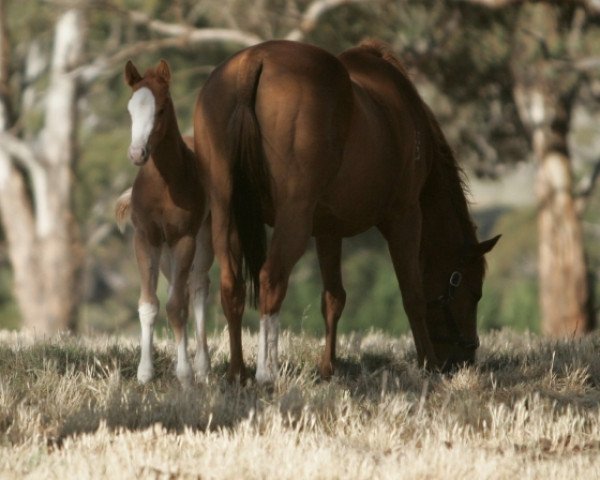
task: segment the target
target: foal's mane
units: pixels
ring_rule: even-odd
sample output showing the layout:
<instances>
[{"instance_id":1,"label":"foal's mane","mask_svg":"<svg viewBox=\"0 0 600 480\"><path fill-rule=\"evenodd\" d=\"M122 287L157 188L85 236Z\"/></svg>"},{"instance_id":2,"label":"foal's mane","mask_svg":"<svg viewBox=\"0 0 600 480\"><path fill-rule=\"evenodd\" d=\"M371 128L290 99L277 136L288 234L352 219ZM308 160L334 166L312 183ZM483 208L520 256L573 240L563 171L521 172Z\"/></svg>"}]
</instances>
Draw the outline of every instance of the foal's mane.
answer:
<instances>
[{"instance_id":1,"label":"foal's mane","mask_svg":"<svg viewBox=\"0 0 600 480\"><path fill-rule=\"evenodd\" d=\"M433 158L431 165L432 170L429 175L424 188L426 192L431 189L437 192L441 188L448 196L468 242L476 243L476 227L470 216L467 197L469 193L464 172L456 160L455 156L442 131L441 127L428 106L424 102L410 78L405 67L393 52L390 46L381 41L369 39L362 42L359 47L368 53L382 59L392 65L402 76L404 80L405 92L411 98L413 106L418 109L419 115L422 119L420 128L427 137L423 139L431 142L431 154Z\"/></svg>"}]
</instances>

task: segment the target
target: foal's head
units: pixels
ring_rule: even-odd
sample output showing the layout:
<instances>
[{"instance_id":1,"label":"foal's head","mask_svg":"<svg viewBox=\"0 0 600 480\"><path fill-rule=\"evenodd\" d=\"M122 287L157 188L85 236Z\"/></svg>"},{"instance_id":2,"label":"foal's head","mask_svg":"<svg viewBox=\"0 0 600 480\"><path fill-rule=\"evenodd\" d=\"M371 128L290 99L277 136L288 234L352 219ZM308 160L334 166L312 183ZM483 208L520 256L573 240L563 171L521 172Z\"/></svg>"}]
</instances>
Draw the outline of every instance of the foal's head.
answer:
<instances>
[{"instance_id":1,"label":"foal's head","mask_svg":"<svg viewBox=\"0 0 600 480\"><path fill-rule=\"evenodd\" d=\"M148 69L142 77L131 61L127 62L125 69L125 82L134 90L128 104L128 108L132 121L132 138L128 153L129 158L136 166L143 166L148 159L153 149L162 139L165 135L169 122L173 120L174 113L169 91L169 84L171 75L169 67L165 60L161 60L157 67Z\"/></svg>"},{"instance_id":2,"label":"foal's head","mask_svg":"<svg viewBox=\"0 0 600 480\"><path fill-rule=\"evenodd\" d=\"M428 327L435 352L441 362L443 371L452 371L464 364L472 364L475 359L475 353L480 344L477 332L477 307L482 294L485 265L484 255L494 247L500 237L500 235L489 240L466 246L459 252L447 252L436 266L435 273L423 280L430 281L429 289L435 288L436 293L440 292L438 296L428 300Z\"/></svg>"}]
</instances>

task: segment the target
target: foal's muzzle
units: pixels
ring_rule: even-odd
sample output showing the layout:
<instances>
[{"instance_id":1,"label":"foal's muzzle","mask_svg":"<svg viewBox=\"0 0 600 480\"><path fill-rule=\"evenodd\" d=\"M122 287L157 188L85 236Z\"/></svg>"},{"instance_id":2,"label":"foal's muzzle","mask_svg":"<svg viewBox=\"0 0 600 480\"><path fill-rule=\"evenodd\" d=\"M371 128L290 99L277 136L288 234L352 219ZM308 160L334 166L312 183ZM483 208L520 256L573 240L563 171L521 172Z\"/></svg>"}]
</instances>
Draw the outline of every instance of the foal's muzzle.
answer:
<instances>
[{"instance_id":1,"label":"foal's muzzle","mask_svg":"<svg viewBox=\"0 0 600 480\"><path fill-rule=\"evenodd\" d=\"M128 158L133 164L137 166L141 166L145 164L148 159L150 154L150 149L146 146L139 147L130 146L128 150Z\"/></svg>"}]
</instances>

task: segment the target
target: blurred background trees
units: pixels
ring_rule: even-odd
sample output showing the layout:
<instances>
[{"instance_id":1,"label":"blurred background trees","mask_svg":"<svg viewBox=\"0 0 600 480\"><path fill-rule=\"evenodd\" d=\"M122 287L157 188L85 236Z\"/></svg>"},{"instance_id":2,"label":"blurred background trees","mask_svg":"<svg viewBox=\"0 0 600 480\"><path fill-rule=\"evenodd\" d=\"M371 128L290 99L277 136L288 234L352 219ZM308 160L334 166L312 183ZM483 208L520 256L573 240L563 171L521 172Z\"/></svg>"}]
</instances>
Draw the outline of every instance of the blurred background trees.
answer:
<instances>
[{"instance_id":1,"label":"blurred background trees","mask_svg":"<svg viewBox=\"0 0 600 480\"><path fill-rule=\"evenodd\" d=\"M483 237L502 232L504 237L492 254L480 312L481 328L509 326L557 336L578 335L593 328L597 274L600 261L600 206L595 186L600 170L600 6L594 1L392 0L244 0L49 1L0 0L0 327L33 329L43 334L58 330L137 332L137 279L130 239L117 233L112 220L113 201L131 183L136 171L125 158L129 139L128 94L122 80L122 68L129 57L144 69L162 57L168 59L174 74L172 93L182 129L190 134L193 105L198 91L214 66L239 49L269 38L304 40L338 53L368 36L388 41L409 69L420 91L438 117L472 185L472 207ZM349 298L340 327L342 331L377 328L399 334L408 329L387 252L375 231L344 242L343 274ZM320 283L314 250L310 249L295 269L284 311L284 325L321 334ZM214 281L212 325L224 328ZM251 314L247 324L257 321Z\"/></svg>"}]
</instances>

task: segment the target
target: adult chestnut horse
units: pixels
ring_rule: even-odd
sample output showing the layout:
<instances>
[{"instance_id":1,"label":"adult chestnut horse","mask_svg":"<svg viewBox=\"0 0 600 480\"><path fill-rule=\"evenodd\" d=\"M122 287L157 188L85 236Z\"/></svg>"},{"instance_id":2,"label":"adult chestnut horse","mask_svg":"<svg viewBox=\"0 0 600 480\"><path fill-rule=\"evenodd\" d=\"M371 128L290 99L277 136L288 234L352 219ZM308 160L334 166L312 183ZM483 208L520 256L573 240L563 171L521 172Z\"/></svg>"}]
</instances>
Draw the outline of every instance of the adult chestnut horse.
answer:
<instances>
[{"instance_id":1,"label":"adult chestnut horse","mask_svg":"<svg viewBox=\"0 0 600 480\"><path fill-rule=\"evenodd\" d=\"M125 79L133 91L128 107L132 121L132 139L128 155L133 164L140 167L131 191L125 192L117 203L117 220L123 223L129 211L135 229L134 246L141 282L141 292L139 302L139 317L141 325L141 357L137 373L138 380L143 384L153 378L152 347L153 330L159 306L156 290L160 266L170 284L166 309L168 319L174 331L177 348L176 375L183 385L189 384L192 377L192 367L188 359L186 323L190 296L192 298L196 319L197 349L194 364L195 373L204 377L210 368L204 321L209 282L208 275L213 259L207 193L202 185L196 157L181 135L169 91L170 71L166 61L161 61L156 68L148 69L142 77L131 61L126 64Z\"/></svg>"},{"instance_id":2,"label":"adult chestnut horse","mask_svg":"<svg viewBox=\"0 0 600 480\"><path fill-rule=\"evenodd\" d=\"M214 250L221 267L221 299L229 327L231 353L230 376L244 376L241 339L241 320L244 308L246 279L251 283L251 301L258 302L261 314L256 378L260 383L275 380L278 371L277 346L280 310L292 268L303 253L312 234L315 238L323 282L322 307L327 335L320 371L325 378L332 374L335 355L336 326L345 302L340 266L341 240L377 226L387 241L421 364L444 369L463 362L472 362L479 343L476 328L476 312L485 270L484 255L494 246L498 238L479 243L468 210L459 169L440 128L400 64L383 44L369 42L334 56L314 46L286 41L271 41L243 50L215 69L198 96L194 120L196 154L208 175L211 206ZM274 226L268 249L263 223Z\"/></svg>"}]
</instances>

